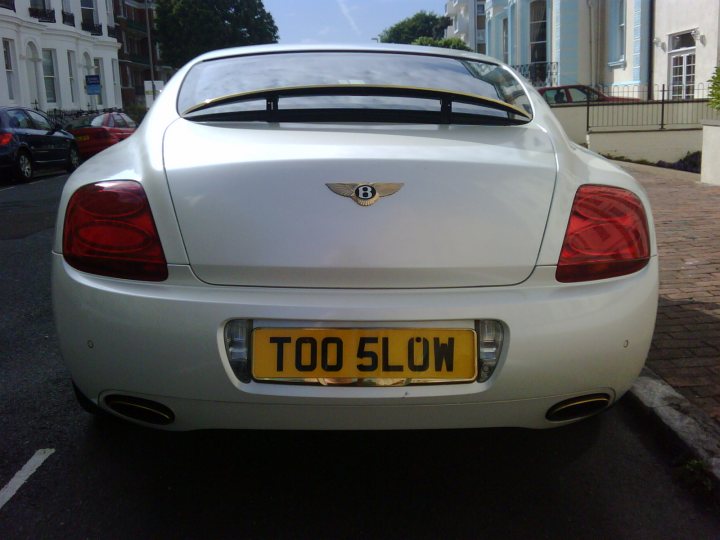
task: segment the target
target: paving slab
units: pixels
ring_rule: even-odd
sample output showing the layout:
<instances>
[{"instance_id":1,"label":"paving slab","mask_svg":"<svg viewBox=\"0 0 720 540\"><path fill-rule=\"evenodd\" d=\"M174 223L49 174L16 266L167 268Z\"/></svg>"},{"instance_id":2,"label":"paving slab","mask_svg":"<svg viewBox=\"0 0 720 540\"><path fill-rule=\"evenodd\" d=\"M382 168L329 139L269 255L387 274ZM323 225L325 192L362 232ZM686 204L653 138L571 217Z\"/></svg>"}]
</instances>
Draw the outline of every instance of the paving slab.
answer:
<instances>
[{"instance_id":1,"label":"paving slab","mask_svg":"<svg viewBox=\"0 0 720 540\"><path fill-rule=\"evenodd\" d=\"M720 480L720 187L701 183L699 174L630 163L615 162L641 182L649 195L655 222L660 263L660 294L656 328L645 370L634 386L633 393L643 405L653 411L659 420L671 429L699 457L705 461L716 480Z\"/></svg>"}]
</instances>

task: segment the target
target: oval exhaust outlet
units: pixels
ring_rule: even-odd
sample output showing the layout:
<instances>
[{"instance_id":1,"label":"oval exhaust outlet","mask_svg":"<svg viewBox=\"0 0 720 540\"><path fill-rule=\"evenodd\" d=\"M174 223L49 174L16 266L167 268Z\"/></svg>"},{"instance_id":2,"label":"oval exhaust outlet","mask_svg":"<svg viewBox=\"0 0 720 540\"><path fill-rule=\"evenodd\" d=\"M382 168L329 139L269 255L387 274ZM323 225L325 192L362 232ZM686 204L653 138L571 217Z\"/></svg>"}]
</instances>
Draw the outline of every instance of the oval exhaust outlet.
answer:
<instances>
[{"instance_id":1,"label":"oval exhaust outlet","mask_svg":"<svg viewBox=\"0 0 720 540\"><path fill-rule=\"evenodd\" d=\"M561 422L586 418L603 410L610 404L610 397L606 394L591 394L565 400L555 405L549 409L546 415L546 419L552 422Z\"/></svg>"},{"instance_id":2,"label":"oval exhaust outlet","mask_svg":"<svg viewBox=\"0 0 720 540\"><path fill-rule=\"evenodd\" d=\"M160 425L166 425L170 424L174 421L175 416L171 409L163 404L146 399L122 395L108 395L104 400L106 405L115 412L125 417L135 420L151 424Z\"/></svg>"}]
</instances>

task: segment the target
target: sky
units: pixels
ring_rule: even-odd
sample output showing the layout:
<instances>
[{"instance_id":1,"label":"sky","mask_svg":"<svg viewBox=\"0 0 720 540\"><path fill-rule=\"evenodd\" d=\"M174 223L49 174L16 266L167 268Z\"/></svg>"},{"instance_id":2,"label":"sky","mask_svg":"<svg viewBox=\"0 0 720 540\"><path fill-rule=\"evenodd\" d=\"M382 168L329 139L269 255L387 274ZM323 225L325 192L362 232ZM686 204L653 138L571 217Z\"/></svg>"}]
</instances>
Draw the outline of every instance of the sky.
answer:
<instances>
[{"instance_id":1,"label":"sky","mask_svg":"<svg viewBox=\"0 0 720 540\"><path fill-rule=\"evenodd\" d=\"M440 15L444 14L445 0L263 0L264 8L272 14L279 31L279 40L280 44L345 43L370 43L385 29L419 11L423 10Z\"/></svg>"}]
</instances>

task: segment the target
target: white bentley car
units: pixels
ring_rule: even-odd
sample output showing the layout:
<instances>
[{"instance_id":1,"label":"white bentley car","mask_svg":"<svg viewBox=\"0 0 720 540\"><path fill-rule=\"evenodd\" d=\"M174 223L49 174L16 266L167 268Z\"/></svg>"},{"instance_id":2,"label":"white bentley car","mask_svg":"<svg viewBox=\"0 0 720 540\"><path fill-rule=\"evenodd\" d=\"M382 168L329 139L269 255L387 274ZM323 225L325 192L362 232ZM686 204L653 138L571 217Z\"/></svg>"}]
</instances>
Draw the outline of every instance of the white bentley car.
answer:
<instances>
[{"instance_id":1,"label":"white bentley car","mask_svg":"<svg viewBox=\"0 0 720 540\"><path fill-rule=\"evenodd\" d=\"M78 399L85 408L164 428L381 429L513 426L544 428L566 424L608 408L628 390L644 364L653 334L658 294L658 266L654 230L646 194L633 178L600 157L570 142L542 97L506 65L481 55L441 49L383 45L369 47L261 46L216 51L199 57L175 74L135 134L82 165L68 180L61 200L53 256L53 300L62 353L71 373Z\"/></svg>"}]
</instances>

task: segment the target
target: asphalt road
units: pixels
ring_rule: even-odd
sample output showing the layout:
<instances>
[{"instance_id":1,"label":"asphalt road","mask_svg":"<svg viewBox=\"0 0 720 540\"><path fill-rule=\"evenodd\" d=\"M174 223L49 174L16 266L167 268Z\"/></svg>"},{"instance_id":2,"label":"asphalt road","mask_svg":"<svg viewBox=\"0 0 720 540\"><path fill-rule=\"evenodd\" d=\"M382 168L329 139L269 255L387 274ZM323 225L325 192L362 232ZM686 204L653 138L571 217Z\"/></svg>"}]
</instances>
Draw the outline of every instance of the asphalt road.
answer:
<instances>
[{"instance_id":1,"label":"asphalt road","mask_svg":"<svg viewBox=\"0 0 720 540\"><path fill-rule=\"evenodd\" d=\"M74 403L68 375L59 355L50 306L49 259L57 201L65 175L21 186L0 183L0 506L6 488L39 449L55 450L0 508L0 538L654 538L720 538L720 512L714 500L703 493L702 481L693 480L685 456L662 435L635 404L626 399L604 415L566 428L539 432L509 429L408 432L201 432L177 434L145 430L118 422L93 420Z\"/></svg>"}]
</instances>

